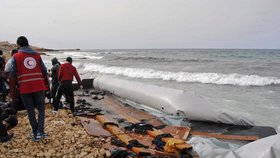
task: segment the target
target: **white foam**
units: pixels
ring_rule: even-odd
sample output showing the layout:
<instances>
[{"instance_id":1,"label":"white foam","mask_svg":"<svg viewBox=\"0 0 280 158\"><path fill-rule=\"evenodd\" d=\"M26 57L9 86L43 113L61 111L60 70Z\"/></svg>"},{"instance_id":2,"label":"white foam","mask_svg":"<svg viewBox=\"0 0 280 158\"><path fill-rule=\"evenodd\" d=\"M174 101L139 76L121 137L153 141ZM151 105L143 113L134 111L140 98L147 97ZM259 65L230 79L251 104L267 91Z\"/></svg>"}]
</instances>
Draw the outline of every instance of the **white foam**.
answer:
<instances>
[{"instance_id":1,"label":"white foam","mask_svg":"<svg viewBox=\"0 0 280 158\"><path fill-rule=\"evenodd\" d=\"M263 105L264 108L269 109L275 110L279 109L279 107L271 105Z\"/></svg>"},{"instance_id":2,"label":"white foam","mask_svg":"<svg viewBox=\"0 0 280 158\"><path fill-rule=\"evenodd\" d=\"M82 55L87 54L87 55L94 54L95 55L99 53L88 52L76 51L64 51L63 54L66 55L71 55L84 54Z\"/></svg>"},{"instance_id":3,"label":"white foam","mask_svg":"<svg viewBox=\"0 0 280 158\"><path fill-rule=\"evenodd\" d=\"M152 69L144 69L124 67L108 66L89 63L85 63L84 66L84 71L93 71L106 74L112 74L121 75L134 78L149 78L167 80L171 80L179 82L194 82L214 84L223 85L229 84L228 85L251 86L262 86L274 84L280 84L280 79L276 77L265 76L251 75L245 75L236 73L228 74L216 73L202 72L173 72L159 71Z\"/></svg>"},{"instance_id":4,"label":"white foam","mask_svg":"<svg viewBox=\"0 0 280 158\"><path fill-rule=\"evenodd\" d=\"M71 52L67 52L67 51L63 53L64 55L71 56L75 58L81 58L96 59L102 59L103 57L104 56L99 56L99 53L87 52L73 52L75 51Z\"/></svg>"},{"instance_id":5,"label":"white foam","mask_svg":"<svg viewBox=\"0 0 280 158\"><path fill-rule=\"evenodd\" d=\"M85 55L87 56L83 56L89 59L102 59L104 57L102 56L96 56L90 55L92 56Z\"/></svg>"}]
</instances>

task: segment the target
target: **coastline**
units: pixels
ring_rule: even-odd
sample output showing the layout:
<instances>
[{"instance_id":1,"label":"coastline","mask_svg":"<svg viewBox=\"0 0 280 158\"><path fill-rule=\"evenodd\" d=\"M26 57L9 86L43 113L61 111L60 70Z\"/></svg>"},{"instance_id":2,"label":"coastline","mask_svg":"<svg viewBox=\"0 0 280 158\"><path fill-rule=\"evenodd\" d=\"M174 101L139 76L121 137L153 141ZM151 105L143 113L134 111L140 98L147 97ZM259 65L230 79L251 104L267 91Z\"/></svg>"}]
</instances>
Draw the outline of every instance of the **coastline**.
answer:
<instances>
[{"instance_id":1,"label":"coastline","mask_svg":"<svg viewBox=\"0 0 280 158\"><path fill-rule=\"evenodd\" d=\"M9 42L7 41L0 41L0 50L4 51L3 52L3 56L5 56L5 59L8 60L11 56L10 57L10 53L13 49L17 49L17 45ZM60 51L78 51L81 49L77 48L63 49L56 49L44 48L36 46L32 46L32 44L30 47L35 50L39 52L42 55L48 55L44 52Z\"/></svg>"}]
</instances>

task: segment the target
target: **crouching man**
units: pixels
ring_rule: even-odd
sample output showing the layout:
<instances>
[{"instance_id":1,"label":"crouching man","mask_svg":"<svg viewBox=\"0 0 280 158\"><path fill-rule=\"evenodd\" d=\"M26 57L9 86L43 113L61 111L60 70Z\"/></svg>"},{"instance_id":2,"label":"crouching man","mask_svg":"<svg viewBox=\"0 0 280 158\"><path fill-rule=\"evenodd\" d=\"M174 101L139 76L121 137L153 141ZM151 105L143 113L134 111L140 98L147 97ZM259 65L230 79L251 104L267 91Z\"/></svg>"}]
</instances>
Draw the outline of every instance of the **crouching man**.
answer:
<instances>
[{"instance_id":1,"label":"crouching man","mask_svg":"<svg viewBox=\"0 0 280 158\"><path fill-rule=\"evenodd\" d=\"M13 133L9 133L8 130L16 126L18 122L18 121L15 115L17 114L17 110L13 107L10 106L10 104L3 104L1 101L0 104L0 141L3 142L9 141L13 136Z\"/></svg>"}]
</instances>

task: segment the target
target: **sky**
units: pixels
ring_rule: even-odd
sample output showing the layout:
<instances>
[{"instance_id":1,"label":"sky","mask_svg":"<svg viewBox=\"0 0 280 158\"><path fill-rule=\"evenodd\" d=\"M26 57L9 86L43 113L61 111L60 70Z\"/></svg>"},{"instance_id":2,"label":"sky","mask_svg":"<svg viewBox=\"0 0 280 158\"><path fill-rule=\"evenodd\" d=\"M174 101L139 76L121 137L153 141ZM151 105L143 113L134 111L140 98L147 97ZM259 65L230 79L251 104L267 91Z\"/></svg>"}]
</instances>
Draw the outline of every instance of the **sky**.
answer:
<instances>
[{"instance_id":1,"label":"sky","mask_svg":"<svg viewBox=\"0 0 280 158\"><path fill-rule=\"evenodd\" d=\"M138 49L161 48L232 48L259 49L280 49L280 0L0 0L0 41L8 41L15 44L17 37L24 35L28 38L31 45L47 48L60 49L72 48L89 49Z\"/></svg>"}]
</instances>

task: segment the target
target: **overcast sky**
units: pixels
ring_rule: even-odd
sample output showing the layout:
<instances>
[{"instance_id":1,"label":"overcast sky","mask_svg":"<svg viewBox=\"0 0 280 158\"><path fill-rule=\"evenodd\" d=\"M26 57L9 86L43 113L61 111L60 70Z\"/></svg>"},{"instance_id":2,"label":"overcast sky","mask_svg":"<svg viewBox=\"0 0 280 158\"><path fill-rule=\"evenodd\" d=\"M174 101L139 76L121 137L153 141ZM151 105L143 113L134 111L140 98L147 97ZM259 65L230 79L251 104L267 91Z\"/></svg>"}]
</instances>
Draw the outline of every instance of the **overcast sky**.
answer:
<instances>
[{"instance_id":1,"label":"overcast sky","mask_svg":"<svg viewBox=\"0 0 280 158\"><path fill-rule=\"evenodd\" d=\"M6 40L14 44L18 36L25 35L29 40L30 44L47 48L115 49L128 48L262 48L275 49L280 48L280 0L0 0L0 41Z\"/></svg>"}]
</instances>

